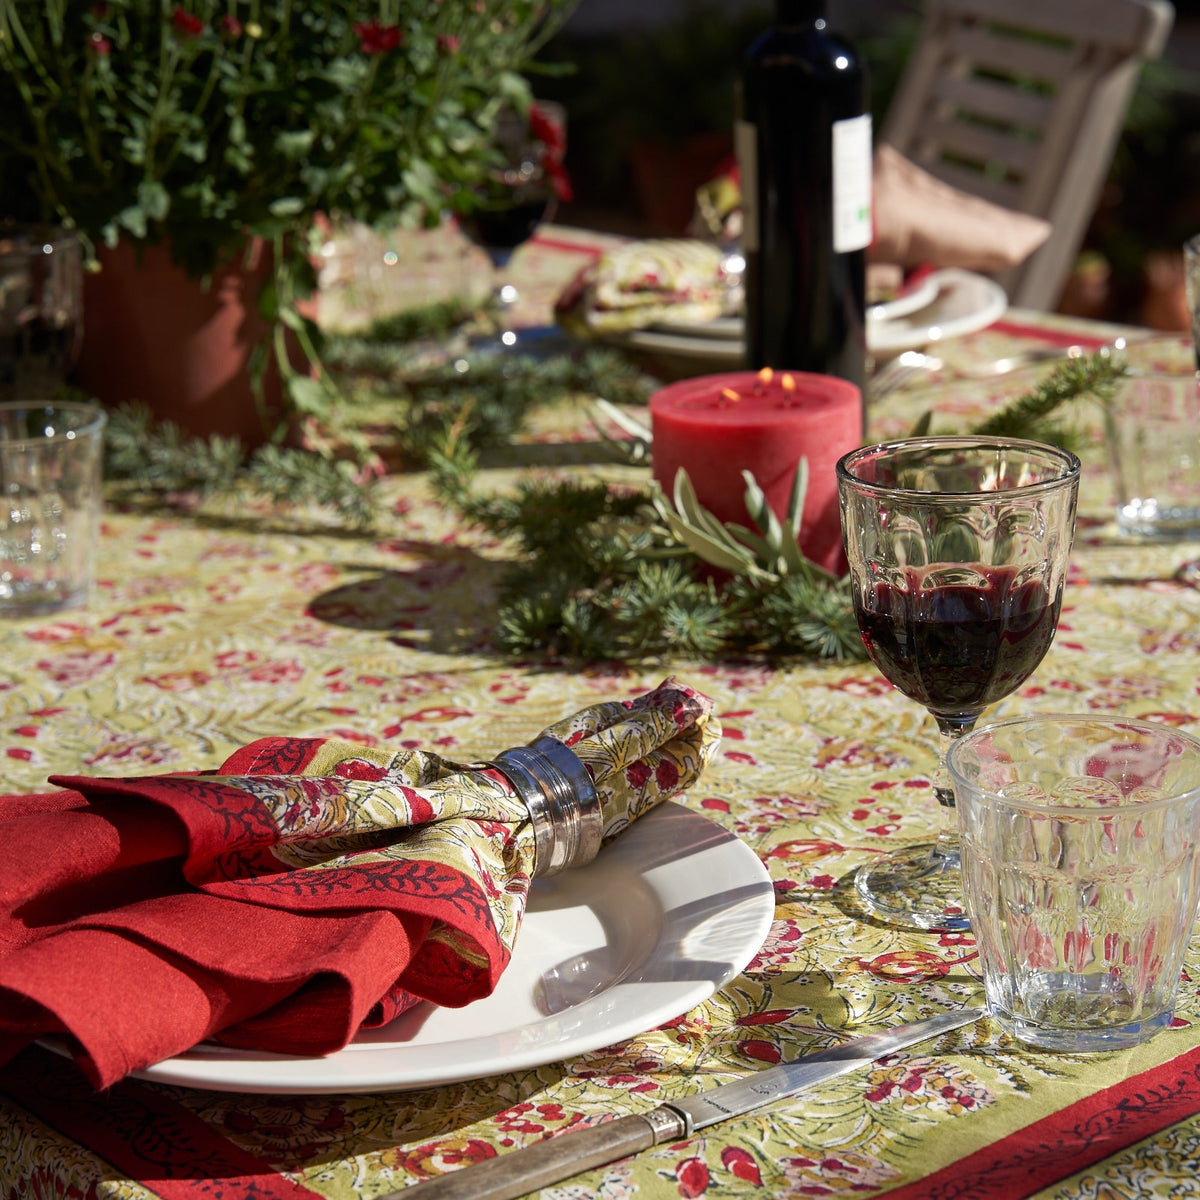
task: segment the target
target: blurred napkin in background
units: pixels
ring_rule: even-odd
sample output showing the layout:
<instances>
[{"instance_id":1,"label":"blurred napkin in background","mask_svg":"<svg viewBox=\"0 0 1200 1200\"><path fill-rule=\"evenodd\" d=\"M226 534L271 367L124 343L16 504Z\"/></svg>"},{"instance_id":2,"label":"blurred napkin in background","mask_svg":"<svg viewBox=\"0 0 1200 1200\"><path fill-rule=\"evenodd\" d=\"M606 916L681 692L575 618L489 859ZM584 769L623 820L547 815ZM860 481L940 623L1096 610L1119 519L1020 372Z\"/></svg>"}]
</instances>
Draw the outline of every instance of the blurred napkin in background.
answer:
<instances>
[{"instance_id":1,"label":"blurred napkin in background","mask_svg":"<svg viewBox=\"0 0 1200 1200\"><path fill-rule=\"evenodd\" d=\"M876 148L873 170L874 239L867 253L872 262L894 264L906 269L922 266L941 268L955 267L990 274L1018 265L1046 241L1052 229L1047 221L993 204L942 182L885 143Z\"/></svg>"},{"instance_id":2,"label":"blurred napkin in background","mask_svg":"<svg viewBox=\"0 0 1200 1200\"><path fill-rule=\"evenodd\" d=\"M217 772L124 779L54 777L62 791L0 800L0 1064L32 1040L59 1033L97 1088L211 1038L230 1045L302 1055L328 1054L344 1046L360 1027L379 1027L421 999L457 1007L491 993L508 962L525 909L535 860L535 835L525 803L502 772L487 764L460 765L423 751L392 751L335 740L266 738L237 751ZM638 699L597 704L555 724L541 734L569 745L592 777L602 817L602 844L642 814L693 784L715 752L721 733L708 698L670 679Z\"/></svg>"},{"instance_id":3,"label":"blurred napkin in background","mask_svg":"<svg viewBox=\"0 0 1200 1200\"><path fill-rule=\"evenodd\" d=\"M621 332L647 327L663 320L700 324L732 311L741 298L724 270L725 256L717 246L698 239L666 238L627 242L603 253L582 268L562 291L555 303L555 318L564 328L578 336Z\"/></svg>"}]
</instances>

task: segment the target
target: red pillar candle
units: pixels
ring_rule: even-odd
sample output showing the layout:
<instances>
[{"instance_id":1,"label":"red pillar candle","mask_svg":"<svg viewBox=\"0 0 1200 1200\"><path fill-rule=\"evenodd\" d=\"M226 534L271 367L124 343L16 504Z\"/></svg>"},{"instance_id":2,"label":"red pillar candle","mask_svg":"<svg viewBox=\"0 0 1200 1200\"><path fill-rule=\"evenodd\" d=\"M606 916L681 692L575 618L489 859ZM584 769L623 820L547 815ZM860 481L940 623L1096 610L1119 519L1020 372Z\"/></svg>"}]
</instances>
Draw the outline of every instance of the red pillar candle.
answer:
<instances>
[{"instance_id":1,"label":"red pillar candle","mask_svg":"<svg viewBox=\"0 0 1200 1200\"><path fill-rule=\"evenodd\" d=\"M664 386L649 401L653 443L653 475L668 496L672 495L677 469L685 468L700 502L720 520L756 528L745 507L743 471L751 471L776 515L783 521L800 458L808 459L808 485L801 521L800 549L814 562L839 574L844 571L834 465L842 454L861 445L862 399L858 386L837 377L809 373L772 371L768 368L758 372L740 372L692 378Z\"/></svg>"}]
</instances>

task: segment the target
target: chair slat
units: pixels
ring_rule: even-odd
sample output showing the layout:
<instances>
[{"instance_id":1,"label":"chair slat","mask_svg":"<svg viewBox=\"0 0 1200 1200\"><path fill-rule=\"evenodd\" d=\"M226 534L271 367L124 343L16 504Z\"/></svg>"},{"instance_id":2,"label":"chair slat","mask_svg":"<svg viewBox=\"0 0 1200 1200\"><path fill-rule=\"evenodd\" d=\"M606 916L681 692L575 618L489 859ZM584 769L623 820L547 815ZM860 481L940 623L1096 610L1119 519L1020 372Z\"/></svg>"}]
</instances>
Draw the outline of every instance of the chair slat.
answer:
<instances>
[{"instance_id":1,"label":"chair slat","mask_svg":"<svg viewBox=\"0 0 1200 1200\"><path fill-rule=\"evenodd\" d=\"M959 75L976 74L980 69L1052 85L1065 79L1079 66L1081 52L1078 46L1060 46L998 35L978 28L955 29L947 36L942 57L945 69Z\"/></svg>"},{"instance_id":2,"label":"chair slat","mask_svg":"<svg viewBox=\"0 0 1200 1200\"><path fill-rule=\"evenodd\" d=\"M990 80L946 74L933 85L933 96L938 109L951 109L961 115L966 114L1025 129L1041 130L1050 118L1054 98Z\"/></svg>"},{"instance_id":3,"label":"chair slat","mask_svg":"<svg viewBox=\"0 0 1200 1200\"><path fill-rule=\"evenodd\" d=\"M1043 0L937 0L927 0L927 10L932 18L941 12L951 12L956 21L971 19L1024 29L1033 29L1050 36L1057 36L1072 42L1083 40L1091 44L1107 45L1121 55L1136 54L1151 58L1161 54L1171 24L1149 5L1132 4L1125 0L1073 0L1069 3L1047 3Z\"/></svg>"},{"instance_id":4,"label":"chair slat","mask_svg":"<svg viewBox=\"0 0 1200 1200\"><path fill-rule=\"evenodd\" d=\"M1036 163L1040 147L1040 140L1030 141L954 120L941 120L934 118L928 122L922 136L924 146L937 145L944 155L972 162L988 164L998 171L1021 178L1027 176Z\"/></svg>"}]
</instances>

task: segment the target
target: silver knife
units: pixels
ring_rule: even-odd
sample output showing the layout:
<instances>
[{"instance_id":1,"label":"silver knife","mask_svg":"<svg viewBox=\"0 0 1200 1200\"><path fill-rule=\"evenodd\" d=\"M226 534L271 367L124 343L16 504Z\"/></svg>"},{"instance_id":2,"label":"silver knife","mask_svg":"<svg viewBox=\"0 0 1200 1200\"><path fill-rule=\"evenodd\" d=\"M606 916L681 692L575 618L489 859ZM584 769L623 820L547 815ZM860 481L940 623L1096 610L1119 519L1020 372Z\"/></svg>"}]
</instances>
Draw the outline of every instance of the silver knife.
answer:
<instances>
[{"instance_id":1,"label":"silver knife","mask_svg":"<svg viewBox=\"0 0 1200 1200\"><path fill-rule=\"evenodd\" d=\"M487 1161L386 1194L377 1200L512 1200L541 1188L664 1142L690 1137L694 1131L803 1091L819 1083L866 1066L891 1053L979 1019L985 1012L982 1006L974 1005L850 1040L842 1044L660 1106L646 1113L631 1115L556 1136Z\"/></svg>"}]
</instances>

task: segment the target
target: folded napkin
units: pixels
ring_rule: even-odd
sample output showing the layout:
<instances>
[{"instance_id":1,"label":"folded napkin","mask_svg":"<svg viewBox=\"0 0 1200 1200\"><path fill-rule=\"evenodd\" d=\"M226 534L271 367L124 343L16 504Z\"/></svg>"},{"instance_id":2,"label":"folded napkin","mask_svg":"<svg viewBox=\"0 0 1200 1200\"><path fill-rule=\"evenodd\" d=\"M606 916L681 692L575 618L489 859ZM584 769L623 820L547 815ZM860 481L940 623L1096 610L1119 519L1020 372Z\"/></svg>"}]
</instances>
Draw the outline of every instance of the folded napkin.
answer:
<instances>
[{"instance_id":1,"label":"folded napkin","mask_svg":"<svg viewBox=\"0 0 1200 1200\"><path fill-rule=\"evenodd\" d=\"M724 269L725 255L714 245L697 239L667 238L631 242L610 249L580 269L555 302L555 317L566 330L582 337L641 329L664 320L701 324L736 309L741 295Z\"/></svg>"},{"instance_id":2,"label":"folded napkin","mask_svg":"<svg viewBox=\"0 0 1200 1200\"><path fill-rule=\"evenodd\" d=\"M956 267L988 274L1019 265L1048 238L1052 227L1047 221L1003 207L945 184L885 143L875 150L873 169L873 203L874 239L868 253L872 261L908 268L929 265L939 268Z\"/></svg>"},{"instance_id":3,"label":"folded napkin","mask_svg":"<svg viewBox=\"0 0 1200 1200\"><path fill-rule=\"evenodd\" d=\"M230 1045L303 1055L327 1054L344 1046L359 1028L382 1025L421 999L458 1007L491 992L510 957L545 843L546 823L527 803L528 765L544 761L528 747L505 751L491 764L457 764L427 752L371 749L338 740L266 738L238 750L217 772L120 779L53 777L60 792L0 799L0 1064L37 1037L63 1033L74 1057L97 1088L211 1038ZM721 733L707 698L671 679L638 699L596 704L550 727L530 745L550 747L583 777L579 791L592 791L593 852L652 807L692 785L714 753ZM571 810L562 821L570 833L579 814Z\"/></svg>"}]
</instances>

